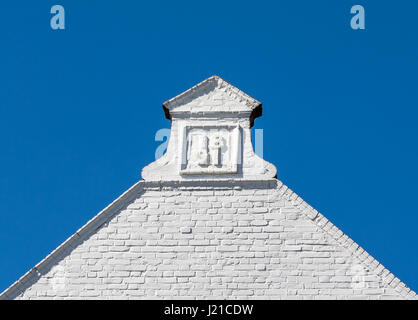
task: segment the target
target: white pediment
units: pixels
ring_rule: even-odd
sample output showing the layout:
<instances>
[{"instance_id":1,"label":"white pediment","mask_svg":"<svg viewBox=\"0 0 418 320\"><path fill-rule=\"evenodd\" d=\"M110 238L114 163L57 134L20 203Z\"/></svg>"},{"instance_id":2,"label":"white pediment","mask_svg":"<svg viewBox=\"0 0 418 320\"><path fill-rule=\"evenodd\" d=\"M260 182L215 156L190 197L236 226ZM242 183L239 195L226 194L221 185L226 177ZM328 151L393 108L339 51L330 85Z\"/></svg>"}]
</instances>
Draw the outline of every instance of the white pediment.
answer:
<instances>
[{"instance_id":1,"label":"white pediment","mask_svg":"<svg viewBox=\"0 0 418 320\"><path fill-rule=\"evenodd\" d=\"M235 113L239 112L246 113L251 113L257 108L261 107L261 103L255 99L246 94L236 87L230 84L218 76L213 76L175 97L167 101L163 105L164 107L170 115L170 119L173 114L181 114L186 113L201 114L230 112Z\"/></svg>"}]
</instances>

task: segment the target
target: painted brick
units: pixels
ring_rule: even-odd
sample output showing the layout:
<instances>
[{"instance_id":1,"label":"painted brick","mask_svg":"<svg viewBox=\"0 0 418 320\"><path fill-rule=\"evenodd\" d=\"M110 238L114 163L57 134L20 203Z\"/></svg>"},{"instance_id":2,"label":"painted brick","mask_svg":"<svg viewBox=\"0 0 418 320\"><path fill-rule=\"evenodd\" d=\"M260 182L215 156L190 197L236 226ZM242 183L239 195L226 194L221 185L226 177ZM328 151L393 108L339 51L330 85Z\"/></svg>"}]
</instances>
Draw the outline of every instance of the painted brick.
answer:
<instances>
[{"instance_id":1,"label":"painted brick","mask_svg":"<svg viewBox=\"0 0 418 320\"><path fill-rule=\"evenodd\" d=\"M348 297L395 298L416 297L407 293L402 295L384 281L382 277L370 270L362 276L364 289L355 291L358 281L354 270L363 264L349 250L337 244L331 235L316 226L309 217L301 215L296 219L283 219L283 215L267 213L270 220L277 223L273 226L266 226L267 220L260 219L260 212L252 212L250 208L245 215L227 214L217 227L204 227L210 220L201 219L192 209L172 216L174 219L166 220L167 226L161 225L159 221L147 222L147 227L140 232L136 221L128 219L116 219L117 214L93 236L80 238L68 255L61 258L60 269L42 270L40 279L29 288L19 293L15 298L36 299L44 295L63 299L110 297L116 289L133 298L142 298L152 291L149 298L160 297L166 298L211 297L216 293L216 297L257 297L315 299L330 297L344 299ZM196 221L196 228L183 227L182 215L190 216L190 221ZM283 213L295 214L293 205L286 200ZM137 216L147 215L143 209L135 209L133 213ZM148 239L148 232L156 232L157 239ZM398 279L386 277L396 287L399 283ZM286 228L292 229L294 237L283 233ZM164 203L165 191L159 191L160 201ZM204 283L213 283L215 290L206 287ZM278 289L271 289L271 283L283 286ZM223 202L222 195L210 200ZM121 211L119 215L131 215L130 211ZM203 287L192 286L187 283L201 283ZM276 235L282 236L285 241L269 236ZM172 203L172 212L177 212L176 204ZM137 239L129 240L131 234L137 234ZM310 245L300 245L301 241L309 241ZM96 279L105 279L98 287ZM303 289L290 290L301 285ZM52 279L44 284L42 279ZM64 279L61 288L59 279ZM176 239L165 238L176 235ZM309 270L309 276L303 274ZM181 279L190 279L186 283ZM144 293L139 296L137 290ZM359 251L362 256L365 251Z\"/></svg>"},{"instance_id":2,"label":"painted brick","mask_svg":"<svg viewBox=\"0 0 418 320\"><path fill-rule=\"evenodd\" d=\"M180 299L388 299L418 299L414 293L322 215L306 203L284 184L273 178L277 172L274 166L254 154L251 142L250 115L260 103L216 76L205 80L205 85L194 87L191 99L173 98L164 104L172 118L172 130L167 151L163 157L143 169L142 174L145 181L140 181L88 223L19 281L0 295L0 299ZM233 179L209 174L186 178L180 175L178 165L170 167L169 153L177 158L181 125L216 125L235 126L243 132L243 153L242 174ZM218 116L200 119L194 108ZM171 109L179 107L180 117ZM209 91L196 94L202 88Z\"/></svg>"}]
</instances>

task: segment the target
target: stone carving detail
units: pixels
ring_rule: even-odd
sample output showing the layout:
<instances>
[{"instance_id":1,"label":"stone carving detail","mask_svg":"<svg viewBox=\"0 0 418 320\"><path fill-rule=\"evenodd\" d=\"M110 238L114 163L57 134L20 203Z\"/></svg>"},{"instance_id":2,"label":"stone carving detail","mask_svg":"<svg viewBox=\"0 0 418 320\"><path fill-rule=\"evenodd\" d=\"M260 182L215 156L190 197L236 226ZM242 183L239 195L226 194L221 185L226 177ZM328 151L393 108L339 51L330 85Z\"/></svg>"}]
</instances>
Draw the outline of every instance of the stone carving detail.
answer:
<instances>
[{"instance_id":1,"label":"stone carving detail","mask_svg":"<svg viewBox=\"0 0 418 320\"><path fill-rule=\"evenodd\" d=\"M181 141L184 146L180 148L183 152L181 157L182 161L180 171L181 174L201 174L208 173L212 174L233 173L237 173L237 168L239 156L239 149L240 135L239 126L187 126L183 128L183 138Z\"/></svg>"},{"instance_id":2,"label":"stone carving detail","mask_svg":"<svg viewBox=\"0 0 418 320\"><path fill-rule=\"evenodd\" d=\"M207 166L209 163L209 156L207 148L207 143L208 137L204 135L198 134L194 134L189 136L188 143L188 150L187 157L191 166Z\"/></svg>"},{"instance_id":3,"label":"stone carving detail","mask_svg":"<svg viewBox=\"0 0 418 320\"><path fill-rule=\"evenodd\" d=\"M216 166L220 166L222 165L221 161L222 155L222 149L224 146L224 140L222 136L218 134L216 134L211 137L209 144L211 163L211 164Z\"/></svg>"}]
</instances>

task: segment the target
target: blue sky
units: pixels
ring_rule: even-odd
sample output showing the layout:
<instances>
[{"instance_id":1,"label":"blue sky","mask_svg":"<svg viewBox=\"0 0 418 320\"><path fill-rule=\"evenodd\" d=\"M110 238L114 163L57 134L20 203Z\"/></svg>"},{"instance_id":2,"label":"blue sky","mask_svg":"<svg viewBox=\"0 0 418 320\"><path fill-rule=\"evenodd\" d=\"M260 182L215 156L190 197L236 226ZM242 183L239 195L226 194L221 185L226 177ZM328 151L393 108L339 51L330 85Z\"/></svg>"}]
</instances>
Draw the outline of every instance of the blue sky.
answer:
<instances>
[{"instance_id":1,"label":"blue sky","mask_svg":"<svg viewBox=\"0 0 418 320\"><path fill-rule=\"evenodd\" d=\"M416 205L418 173L418 93L417 86L418 64L418 2L403 0L390 3L379 1L209 1L9 1L0 1L0 151L0 292L10 285L140 178L140 170L154 159L155 150L160 143L153 140L156 130L170 127L160 104L215 73L263 103L263 116L255 121L255 128L264 129L264 158L278 167L278 178L329 219L416 292L418 288L418 210ZM50 29L50 7L55 4L62 4L66 11L66 30ZM350 29L350 7L356 4L364 5L366 15L366 30Z\"/></svg>"}]
</instances>

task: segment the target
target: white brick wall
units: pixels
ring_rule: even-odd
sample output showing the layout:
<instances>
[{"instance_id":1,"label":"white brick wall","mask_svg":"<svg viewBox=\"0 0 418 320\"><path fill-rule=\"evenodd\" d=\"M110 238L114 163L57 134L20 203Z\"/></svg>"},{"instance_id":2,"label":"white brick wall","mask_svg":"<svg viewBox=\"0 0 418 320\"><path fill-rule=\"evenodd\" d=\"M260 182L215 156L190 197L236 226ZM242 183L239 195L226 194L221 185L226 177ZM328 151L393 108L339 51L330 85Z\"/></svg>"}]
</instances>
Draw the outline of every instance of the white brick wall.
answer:
<instances>
[{"instance_id":1,"label":"white brick wall","mask_svg":"<svg viewBox=\"0 0 418 320\"><path fill-rule=\"evenodd\" d=\"M171 299L193 299L197 298L230 299L391 299L416 298L415 294L354 243L320 214L310 207L277 180L235 183L232 187L228 182L194 183L183 183L181 188L174 183L151 183L141 182L91 221L59 249L3 294L2 299Z\"/></svg>"},{"instance_id":2,"label":"white brick wall","mask_svg":"<svg viewBox=\"0 0 418 320\"><path fill-rule=\"evenodd\" d=\"M206 298L217 299L416 299L416 294L319 213L275 178L276 167L253 153L250 128L252 121L261 114L261 103L215 75L163 104L167 115L172 121L172 129L167 151L163 156L143 169L142 174L145 181L140 181L95 217L46 258L0 295L0 299L184 299ZM192 133L201 138L210 144L195 143ZM223 143L211 147L212 138Z\"/></svg>"}]
</instances>

